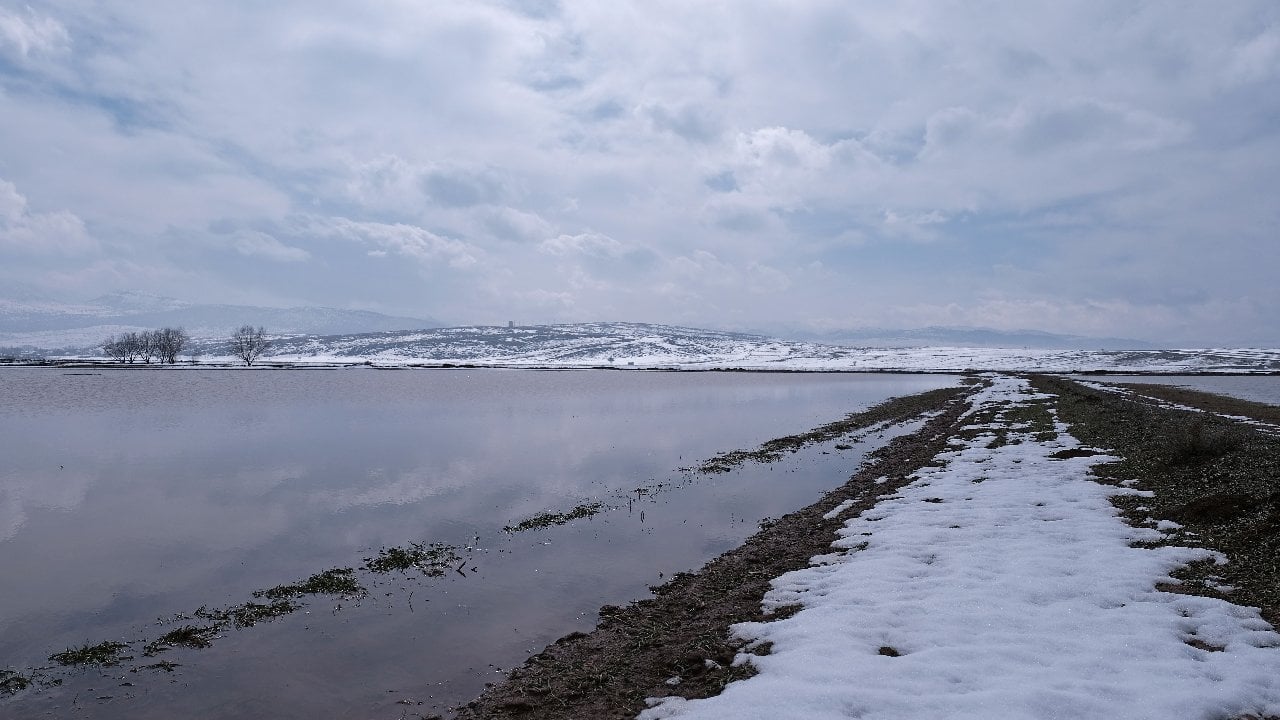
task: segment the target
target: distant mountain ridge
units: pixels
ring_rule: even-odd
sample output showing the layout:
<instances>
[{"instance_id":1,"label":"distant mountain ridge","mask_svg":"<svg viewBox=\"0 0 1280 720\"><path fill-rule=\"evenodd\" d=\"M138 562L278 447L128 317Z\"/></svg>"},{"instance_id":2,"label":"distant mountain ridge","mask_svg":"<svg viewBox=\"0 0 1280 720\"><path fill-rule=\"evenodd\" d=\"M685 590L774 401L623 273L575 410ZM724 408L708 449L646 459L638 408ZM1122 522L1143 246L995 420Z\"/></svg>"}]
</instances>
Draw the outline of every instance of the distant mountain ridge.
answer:
<instances>
[{"instance_id":1,"label":"distant mountain ridge","mask_svg":"<svg viewBox=\"0 0 1280 720\"><path fill-rule=\"evenodd\" d=\"M317 307L278 308L225 304L198 304L174 298L133 292L116 292L82 303L62 303L31 295L17 299L0 299L0 347L25 347L51 349L82 349L94 346L108 335L130 328L184 327L195 338L225 338L236 328L248 324L264 326L271 333L323 335L431 328L444 324L435 319L392 316L370 311Z\"/></svg>"}]
</instances>

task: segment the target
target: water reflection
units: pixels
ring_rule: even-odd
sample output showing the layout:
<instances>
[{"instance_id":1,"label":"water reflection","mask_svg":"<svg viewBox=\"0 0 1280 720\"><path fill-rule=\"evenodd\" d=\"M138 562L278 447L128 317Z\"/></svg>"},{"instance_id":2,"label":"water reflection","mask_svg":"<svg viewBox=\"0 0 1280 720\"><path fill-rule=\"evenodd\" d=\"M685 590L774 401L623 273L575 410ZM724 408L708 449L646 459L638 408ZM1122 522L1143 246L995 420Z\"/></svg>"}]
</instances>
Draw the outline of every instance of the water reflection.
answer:
<instances>
[{"instance_id":1,"label":"water reflection","mask_svg":"<svg viewBox=\"0 0 1280 720\"><path fill-rule=\"evenodd\" d=\"M746 469L626 503L627 492L645 484L682 481L675 469L715 454L819 425L889 397L954 384L953 377L492 371L122 371L71 377L49 369L0 370L0 574L22 581L0 584L0 658L18 668L41 664L50 653L91 640L153 638L170 629L153 624L162 616L246 602L253 590L293 582L330 567L355 567L378 548L418 541L478 545L462 575L369 577L371 594L358 601L314 598L300 615L240 632L228 631L209 650L165 652L180 667L172 673L128 672L142 662L72 678L61 688L0 701L0 710L84 717L202 717L399 717L403 698L438 708L472 696L500 665L514 663L565 632L591 625L598 606L635 599L663 574L690 569L742 540L762 517L800 507L849 475L859 453L803 453L780 465ZM499 529L543 510L563 510L588 499L602 499L617 509L566 526L509 536Z\"/></svg>"},{"instance_id":2,"label":"water reflection","mask_svg":"<svg viewBox=\"0 0 1280 720\"><path fill-rule=\"evenodd\" d=\"M1280 406L1280 376L1273 375L1267 376L1246 375L1242 376L1136 376L1107 375L1103 376L1078 376L1079 379L1112 383L1142 383L1171 385L1273 405Z\"/></svg>"}]
</instances>

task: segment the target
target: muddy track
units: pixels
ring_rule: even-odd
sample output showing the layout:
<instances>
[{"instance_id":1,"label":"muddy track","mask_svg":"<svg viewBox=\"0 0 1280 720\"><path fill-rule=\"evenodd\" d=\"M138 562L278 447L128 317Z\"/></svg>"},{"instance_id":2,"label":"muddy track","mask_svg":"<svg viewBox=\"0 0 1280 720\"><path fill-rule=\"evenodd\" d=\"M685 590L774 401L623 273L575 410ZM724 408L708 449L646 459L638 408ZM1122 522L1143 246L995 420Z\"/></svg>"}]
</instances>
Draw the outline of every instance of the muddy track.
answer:
<instances>
[{"instance_id":1,"label":"muddy track","mask_svg":"<svg viewBox=\"0 0 1280 720\"><path fill-rule=\"evenodd\" d=\"M574 633L560 639L510 673L508 679L458 711L458 719L499 718L541 719L562 718L632 718L645 708L645 698L676 694L691 698L717 695L727 683L753 674L750 665L731 666L740 647L729 639L731 624L782 617L783 612L765 616L760 604L774 577L808 566L810 557L827 552L843 520L875 505L877 498L911 481L909 476L943 450L961 415L968 407L966 388L953 388L894 400L851 418L847 432L881 421L900 421L932 411L941 411L916 433L900 437L872 455L869 462L846 483L812 505L780 519L747 540L742 546L711 561L698 572L678 574L664 585L652 588L655 596L623 607L606 606L600 610L600 623L592 633ZM775 453L804 443L785 442L755 458L750 452L733 457L734 462L776 459ZM846 500L854 503L841 517L828 519L822 516ZM839 436L825 431L820 438L805 438L810 442Z\"/></svg>"}]
</instances>

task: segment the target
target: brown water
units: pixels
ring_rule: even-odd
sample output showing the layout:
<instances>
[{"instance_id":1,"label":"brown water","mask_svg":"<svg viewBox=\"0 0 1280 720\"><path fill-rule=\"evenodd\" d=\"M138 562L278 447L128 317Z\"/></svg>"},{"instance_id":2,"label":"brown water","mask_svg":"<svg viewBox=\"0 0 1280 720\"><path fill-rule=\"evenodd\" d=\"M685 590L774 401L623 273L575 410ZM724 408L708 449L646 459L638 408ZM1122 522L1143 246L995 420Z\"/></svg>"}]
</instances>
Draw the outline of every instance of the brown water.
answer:
<instances>
[{"instance_id":1,"label":"brown water","mask_svg":"<svg viewBox=\"0 0 1280 720\"><path fill-rule=\"evenodd\" d=\"M118 370L86 375L48 368L3 368L0 376L0 666L38 677L41 685L0 700L0 717L169 718L396 718L441 712L476 695L486 682L558 636L593 626L597 607L638 599L670 573L693 569L753 533L759 520L806 505L853 473L866 447L806 450L775 466L750 466L726 475L692 478L678 470L715 454L808 429L888 398L954 384L955 376L505 371L339 371ZM246 629L227 629L206 649L175 648L148 659L139 654L143 643L190 621L172 622L173 615L249 602L254 590L297 581L332 567L357 567L380 548L433 541L457 546L466 563L444 575L356 573L370 594L357 600L307 596L300 611ZM105 640L125 642L134 658L111 668L63 669L46 660L53 652ZM510 535L500 529L542 511L565 511L584 501L604 502L607 511L561 526ZM162 659L178 665L170 671L143 668Z\"/></svg>"}]
</instances>

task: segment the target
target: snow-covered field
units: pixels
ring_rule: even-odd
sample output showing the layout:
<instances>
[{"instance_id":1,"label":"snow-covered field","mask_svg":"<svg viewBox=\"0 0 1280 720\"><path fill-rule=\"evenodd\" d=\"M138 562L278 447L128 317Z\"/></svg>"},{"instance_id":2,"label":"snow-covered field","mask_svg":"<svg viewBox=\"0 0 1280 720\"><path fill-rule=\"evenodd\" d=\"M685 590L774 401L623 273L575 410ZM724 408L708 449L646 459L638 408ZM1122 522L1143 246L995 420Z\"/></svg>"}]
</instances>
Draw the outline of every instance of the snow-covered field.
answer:
<instances>
[{"instance_id":1,"label":"snow-covered field","mask_svg":"<svg viewBox=\"0 0 1280 720\"><path fill-rule=\"evenodd\" d=\"M1209 349L1106 351L945 347L875 349L781 340L754 335L648 324L616 323L583 323L567 325L516 327L467 327L323 336L304 335L276 338L266 360L306 365L367 363L382 366L461 364L522 368L574 368L608 366L624 368L701 370L722 369L817 371L1032 371L1070 373L1096 371L1181 374L1211 372L1280 372L1280 349ZM221 340L204 340L200 342L205 362L233 362ZM46 337L25 336L46 343L60 336L52 332ZM101 350L91 350L70 356L93 357Z\"/></svg>"},{"instance_id":2,"label":"snow-covered field","mask_svg":"<svg viewBox=\"0 0 1280 720\"><path fill-rule=\"evenodd\" d=\"M959 371L968 370L1072 372L1103 370L1180 373L1215 371L1246 372L1280 370L1280 350L1067 351L978 348L858 348L767 338L762 336L647 324L613 323L580 324L507 328L475 327L288 340L277 343L273 358L303 362L364 360L386 365L451 362L508 367L572 367L609 366L643 368L786 370L858 370Z\"/></svg>"},{"instance_id":3,"label":"snow-covered field","mask_svg":"<svg viewBox=\"0 0 1280 720\"><path fill-rule=\"evenodd\" d=\"M620 323L587 323L568 325L521 327L473 327L277 341L272 359L302 362L336 362L367 361L381 365L461 363L501 367L550 367L563 368L609 366L643 369L666 368L689 370L726 369L764 370L961 371L967 370L1077 372L1096 370L1175 373L1280 371L1280 350L1240 350L1102 351L971 348L858 348L773 339L761 336L659 325Z\"/></svg>"},{"instance_id":4,"label":"snow-covered field","mask_svg":"<svg viewBox=\"0 0 1280 720\"><path fill-rule=\"evenodd\" d=\"M668 368L688 370L727 369L763 370L960 371L972 370L1064 372L1111 371L1176 373L1280 371L1280 349L1261 349L1137 351L1023 350L984 348L859 348L772 339L761 336L659 325L620 323L588 323L568 325L521 327L476 327L277 340L271 359L308 363L368 362L386 366L453 363L503 367L541 367L564 368L607 366L642 369Z\"/></svg>"},{"instance_id":5,"label":"snow-covered field","mask_svg":"<svg viewBox=\"0 0 1280 720\"><path fill-rule=\"evenodd\" d=\"M802 604L803 610L785 620L738 625L735 632L754 643L772 643L771 654L750 657L761 673L728 686L722 695L703 700L663 699L641 715L642 720L670 718L862 718L866 719L971 718L1223 718L1280 714L1280 636L1252 609L1209 598L1175 594L1155 589L1180 564L1214 555L1206 550L1180 547L1136 548L1130 545L1178 528L1170 521L1151 522L1152 528L1133 528L1122 521L1107 498L1123 490L1090 481L1089 468L1107 456L1053 458L1080 445L1057 423L1058 440L1037 443L1028 432L1009 434L1018 444L987 448L994 435L983 433L939 457L946 466L923 469L912 483L844 526L831 554L812 559L812 567L776 578L765 608ZM977 411L1004 400L1019 406L1037 400L1024 381L1000 377L977 398Z\"/></svg>"}]
</instances>

